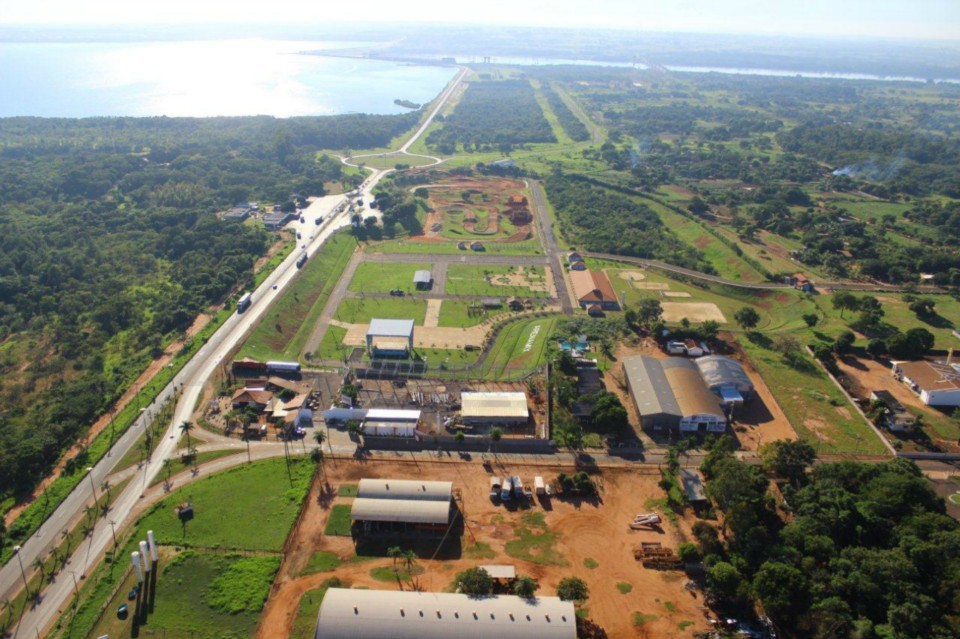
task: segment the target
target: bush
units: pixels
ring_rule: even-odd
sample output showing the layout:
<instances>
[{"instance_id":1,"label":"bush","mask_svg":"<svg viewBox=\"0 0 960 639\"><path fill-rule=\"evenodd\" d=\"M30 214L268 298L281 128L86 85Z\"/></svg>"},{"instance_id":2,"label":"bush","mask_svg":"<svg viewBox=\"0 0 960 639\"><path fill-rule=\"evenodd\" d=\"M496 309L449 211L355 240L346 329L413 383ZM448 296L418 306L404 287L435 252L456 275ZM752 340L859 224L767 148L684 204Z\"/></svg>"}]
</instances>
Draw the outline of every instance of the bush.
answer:
<instances>
[{"instance_id":1,"label":"bush","mask_svg":"<svg viewBox=\"0 0 960 639\"><path fill-rule=\"evenodd\" d=\"M278 556L260 556L242 557L238 558L218 577L209 585L207 603L214 609L231 614L261 610L269 592L274 577L281 563Z\"/></svg>"},{"instance_id":2,"label":"bush","mask_svg":"<svg viewBox=\"0 0 960 639\"><path fill-rule=\"evenodd\" d=\"M477 567L466 570L457 574L455 579L454 584L458 592L469 595L480 596L492 594L494 586L494 581L487 571L482 568Z\"/></svg>"},{"instance_id":3,"label":"bush","mask_svg":"<svg viewBox=\"0 0 960 639\"><path fill-rule=\"evenodd\" d=\"M581 602L585 601L589 596L589 589L586 583L581 579L577 577L567 577L560 582L557 588L557 595L561 600Z\"/></svg>"},{"instance_id":4,"label":"bush","mask_svg":"<svg viewBox=\"0 0 960 639\"><path fill-rule=\"evenodd\" d=\"M680 543L678 550L678 557L685 563L698 563L702 558L700 552L694 544L688 542Z\"/></svg>"}]
</instances>

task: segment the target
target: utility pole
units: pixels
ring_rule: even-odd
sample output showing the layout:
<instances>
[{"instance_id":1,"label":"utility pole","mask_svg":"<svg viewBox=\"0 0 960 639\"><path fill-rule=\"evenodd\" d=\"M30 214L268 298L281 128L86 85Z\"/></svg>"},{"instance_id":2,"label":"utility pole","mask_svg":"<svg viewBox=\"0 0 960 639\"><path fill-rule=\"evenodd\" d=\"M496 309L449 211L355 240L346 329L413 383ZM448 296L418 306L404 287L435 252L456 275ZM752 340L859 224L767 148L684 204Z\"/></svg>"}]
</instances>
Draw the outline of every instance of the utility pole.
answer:
<instances>
[{"instance_id":1,"label":"utility pole","mask_svg":"<svg viewBox=\"0 0 960 639\"><path fill-rule=\"evenodd\" d=\"M95 505L99 511L99 504L96 492L96 488L93 479L92 475L93 467L87 467L86 469L88 477L90 481L94 499L95 501Z\"/></svg>"},{"instance_id":2,"label":"utility pole","mask_svg":"<svg viewBox=\"0 0 960 639\"><path fill-rule=\"evenodd\" d=\"M20 551L22 547L19 545L15 545L13 548L13 554L17 557L23 580L26 594L29 598L29 587L28 582L22 562L22 559L20 555Z\"/></svg>"}]
</instances>

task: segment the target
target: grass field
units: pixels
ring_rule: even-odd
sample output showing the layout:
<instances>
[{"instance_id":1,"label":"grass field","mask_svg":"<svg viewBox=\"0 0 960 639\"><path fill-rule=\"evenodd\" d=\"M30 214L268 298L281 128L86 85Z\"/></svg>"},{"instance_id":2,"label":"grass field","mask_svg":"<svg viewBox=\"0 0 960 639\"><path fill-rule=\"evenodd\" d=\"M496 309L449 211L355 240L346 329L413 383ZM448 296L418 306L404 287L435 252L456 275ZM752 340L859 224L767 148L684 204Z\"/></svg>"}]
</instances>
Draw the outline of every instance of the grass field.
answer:
<instances>
[{"instance_id":1,"label":"grass field","mask_svg":"<svg viewBox=\"0 0 960 639\"><path fill-rule=\"evenodd\" d=\"M346 329L337 326L329 325L316 355L319 359L334 359L341 360L345 352L342 342L347 333Z\"/></svg>"},{"instance_id":2,"label":"grass field","mask_svg":"<svg viewBox=\"0 0 960 639\"><path fill-rule=\"evenodd\" d=\"M332 506L325 530L325 534L331 536L345 536L349 537L351 534L351 506L347 504L339 504Z\"/></svg>"},{"instance_id":3,"label":"grass field","mask_svg":"<svg viewBox=\"0 0 960 639\"><path fill-rule=\"evenodd\" d=\"M267 311L236 357L250 357L264 361L273 359L298 360L304 344L308 338L324 305L350 259L356 246L355 239L346 232L334 234L307 263L278 301Z\"/></svg>"},{"instance_id":4,"label":"grass field","mask_svg":"<svg viewBox=\"0 0 960 639\"><path fill-rule=\"evenodd\" d=\"M395 263L361 262L358 267L347 289L351 291L369 293L388 293L392 290L399 289L409 293L417 290L412 280L416 270L431 270L433 265L426 263L409 264L405 263Z\"/></svg>"},{"instance_id":5,"label":"grass field","mask_svg":"<svg viewBox=\"0 0 960 639\"><path fill-rule=\"evenodd\" d=\"M320 550L314 553L300 574L302 575L311 574L319 572L328 572L333 570L340 566L341 562L338 556L334 553Z\"/></svg>"},{"instance_id":6,"label":"grass field","mask_svg":"<svg viewBox=\"0 0 960 639\"><path fill-rule=\"evenodd\" d=\"M784 363L780 353L756 345L745 339L741 344L800 437L812 444L819 453L876 454L886 454L886 449L874 432L864 421L824 372L808 356L804 357L805 367L801 371Z\"/></svg>"},{"instance_id":7,"label":"grass field","mask_svg":"<svg viewBox=\"0 0 960 639\"><path fill-rule=\"evenodd\" d=\"M514 376L533 369L542 364L545 356L547 342L553 331L556 319L552 317L547 318L524 320L512 323L501 331L493 345L483 367L483 378L495 379Z\"/></svg>"},{"instance_id":8,"label":"grass field","mask_svg":"<svg viewBox=\"0 0 960 639\"><path fill-rule=\"evenodd\" d=\"M487 310L473 303L459 300L444 300L441 305L438 326L443 327L469 327L477 325L488 319L510 312L505 309Z\"/></svg>"},{"instance_id":9,"label":"grass field","mask_svg":"<svg viewBox=\"0 0 960 639\"><path fill-rule=\"evenodd\" d=\"M225 555L187 550L167 560L163 557L156 583L156 590L151 606L149 600L143 604L147 611L146 620L134 620L135 603L127 600L126 593L136 581L132 573L108 607L108 611L91 632L90 637L109 636L136 636L140 633L174 637L183 637L240 639L251 636L280 561L278 556L243 557L239 555ZM129 603L131 612L127 620L119 620L113 612L120 603Z\"/></svg>"},{"instance_id":10,"label":"grass field","mask_svg":"<svg viewBox=\"0 0 960 639\"><path fill-rule=\"evenodd\" d=\"M276 551L280 549L299 511L315 467L307 458L292 458L288 467L285 459L271 459L241 466L213 475L174 491L167 497L150 508L138 523L141 530L153 529L159 544L223 549ZM193 519L182 526L174 510L175 506L187 501L193 502L195 514Z\"/></svg>"},{"instance_id":11,"label":"grass field","mask_svg":"<svg viewBox=\"0 0 960 639\"><path fill-rule=\"evenodd\" d=\"M935 301L935 317L922 319L909 309L909 304L903 301L901 294L853 293L860 298L871 296L876 297L881 303L884 314L882 321L904 332L915 327L923 327L935 336L935 348L939 349L960 348L960 340L952 335L952 330L960 327L960 301L948 295L917 295L922 298L929 298ZM844 318L840 319L840 312L832 308L832 296L823 295L818 298L819 304L825 314L835 325L842 326L856 319L857 312L844 311Z\"/></svg>"},{"instance_id":12,"label":"grass field","mask_svg":"<svg viewBox=\"0 0 960 639\"><path fill-rule=\"evenodd\" d=\"M422 326L425 318L427 306L426 300L392 297L390 298L346 298L342 300L335 314L335 319L344 322L354 324L362 324L369 323L372 318L397 319L413 319L418 326Z\"/></svg>"},{"instance_id":13,"label":"grass field","mask_svg":"<svg viewBox=\"0 0 960 639\"><path fill-rule=\"evenodd\" d=\"M550 297L547 291L533 290L527 286L511 284L515 281L525 281L538 286L546 284L544 267L522 267L460 264L453 264L448 267L446 287L446 292L451 295L511 296L539 298ZM518 271L523 268L523 276L518 279Z\"/></svg>"},{"instance_id":14,"label":"grass field","mask_svg":"<svg viewBox=\"0 0 960 639\"><path fill-rule=\"evenodd\" d=\"M416 348L416 356L420 359L428 363L431 367L442 368L446 366L461 367L475 363L479 357L479 351L474 351L458 350L434 348Z\"/></svg>"},{"instance_id":15,"label":"grass field","mask_svg":"<svg viewBox=\"0 0 960 639\"><path fill-rule=\"evenodd\" d=\"M288 639L313 639L315 633L318 611L328 587L327 585L323 585L317 588L306 591L302 596L299 603L297 615L294 620L293 627Z\"/></svg>"}]
</instances>

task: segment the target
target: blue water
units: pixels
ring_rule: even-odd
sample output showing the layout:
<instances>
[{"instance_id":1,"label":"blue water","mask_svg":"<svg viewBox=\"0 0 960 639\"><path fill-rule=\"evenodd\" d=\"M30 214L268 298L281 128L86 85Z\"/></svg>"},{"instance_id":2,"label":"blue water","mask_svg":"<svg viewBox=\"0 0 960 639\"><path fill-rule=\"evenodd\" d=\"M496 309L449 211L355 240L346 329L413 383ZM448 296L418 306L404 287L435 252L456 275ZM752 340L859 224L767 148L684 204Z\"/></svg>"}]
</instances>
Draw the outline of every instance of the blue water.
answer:
<instances>
[{"instance_id":1,"label":"blue water","mask_svg":"<svg viewBox=\"0 0 960 639\"><path fill-rule=\"evenodd\" d=\"M400 64L392 62L307 55L298 52L344 47L347 43L256 40L83 44L21 43L0 43L0 117L25 115L49 117L140 116L213 116L272 115L280 117L353 113L394 114L408 111L392 102L399 98L423 104L433 100L456 72L454 68Z\"/></svg>"}]
</instances>

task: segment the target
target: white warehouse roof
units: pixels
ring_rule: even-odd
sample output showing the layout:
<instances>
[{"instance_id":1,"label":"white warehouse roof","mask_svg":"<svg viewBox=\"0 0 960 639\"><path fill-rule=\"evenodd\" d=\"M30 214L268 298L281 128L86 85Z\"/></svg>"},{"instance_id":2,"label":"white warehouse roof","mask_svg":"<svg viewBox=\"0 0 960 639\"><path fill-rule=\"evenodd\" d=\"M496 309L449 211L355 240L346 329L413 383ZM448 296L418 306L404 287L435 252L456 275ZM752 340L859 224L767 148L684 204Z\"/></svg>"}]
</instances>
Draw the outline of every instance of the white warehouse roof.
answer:
<instances>
[{"instance_id":1,"label":"white warehouse roof","mask_svg":"<svg viewBox=\"0 0 960 639\"><path fill-rule=\"evenodd\" d=\"M415 322L411 319L381 319L375 318L371 320L367 333L368 336L385 337L399 337L408 338L413 335Z\"/></svg>"},{"instance_id":2,"label":"white warehouse roof","mask_svg":"<svg viewBox=\"0 0 960 639\"><path fill-rule=\"evenodd\" d=\"M529 414L526 394L522 392L461 392L461 416L469 418L514 417L519 418L527 418Z\"/></svg>"},{"instance_id":3,"label":"white warehouse roof","mask_svg":"<svg viewBox=\"0 0 960 639\"><path fill-rule=\"evenodd\" d=\"M351 510L351 520L359 521L403 522L417 524L447 524L450 518L450 506L449 501L422 501L391 499L382 499L366 498L355 500Z\"/></svg>"},{"instance_id":4,"label":"white warehouse roof","mask_svg":"<svg viewBox=\"0 0 960 639\"><path fill-rule=\"evenodd\" d=\"M471 597L464 594L397 591L357 590L332 588L327 591L320 608L314 639L423 639L456 637L460 639L488 639L493 636L499 639L576 639L575 611L572 603L563 601L556 597L522 598L510 595Z\"/></svg>"},{"instance_id":5,"label":"white warehouse roof","mask_svg":"<svg viewBox=\"0 0 960 639\"><path fill-rule=\"evenodd\" d=\"M366 478L359 481L357 499L411 500L420 501L434 501L449 502L452 497L452 482L387 479L374 479Z\"/></svg>"},{"instance_id":6,"label":"white warehouse roof","mask_svg":"<svg viewBox=\"0 0 960 639\"><path fill-rule=\"evenodd\" d=\"M383 422L418 422L421 417L421 410L399 409L388 409L372 408L367 410L364 416L365 420Z\"/></svg>"}]
</instances>

